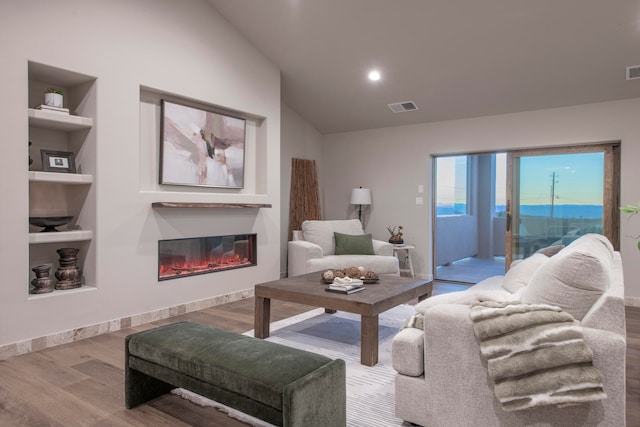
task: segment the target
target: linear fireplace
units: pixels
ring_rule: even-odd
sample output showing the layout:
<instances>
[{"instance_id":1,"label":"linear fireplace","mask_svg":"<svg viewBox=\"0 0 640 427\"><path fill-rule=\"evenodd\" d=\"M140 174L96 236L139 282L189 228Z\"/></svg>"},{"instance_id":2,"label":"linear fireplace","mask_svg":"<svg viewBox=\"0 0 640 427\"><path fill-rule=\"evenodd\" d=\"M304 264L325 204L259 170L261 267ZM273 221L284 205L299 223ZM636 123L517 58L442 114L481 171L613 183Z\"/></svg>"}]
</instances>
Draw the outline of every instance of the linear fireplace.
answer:
<instances>
[{"instance_id":1,"label":"linear fireplace","mask_svg":"<svg viewBox=\"0 0 640 427\"><path fill-rule=\"evenodd\" d=\"M257 265L256 234L241 234L235 235L216 236L162 240L158 241L158 280L160 281L233 269L253 266Z\"/></svg>"}]
</instances>

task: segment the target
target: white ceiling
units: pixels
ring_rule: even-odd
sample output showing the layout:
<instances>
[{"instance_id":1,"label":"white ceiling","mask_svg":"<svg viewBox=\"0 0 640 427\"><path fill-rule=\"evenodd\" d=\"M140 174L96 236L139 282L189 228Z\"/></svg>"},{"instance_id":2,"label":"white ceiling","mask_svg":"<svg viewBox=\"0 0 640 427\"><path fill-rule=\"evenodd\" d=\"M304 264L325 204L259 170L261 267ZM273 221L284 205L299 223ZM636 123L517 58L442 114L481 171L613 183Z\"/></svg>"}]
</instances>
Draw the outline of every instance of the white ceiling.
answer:
<instances>
[{"instance_id":1,"label":"white ceiling","mask_svg":"<svg viewBox=\"0 0 640 427\"><path fill-rule=\"evenodd\" d=\"M640 64L640 0L207 0L282 72L282 100L323 134L409 124L456 119L640 97L640 80L625 81L625 67ZM419 107L418 111L393 114L386 104L413 100ZM374 66L382 72L382 80L373 84L366 79L367 71Z\"/></svg>"}]
</instances>

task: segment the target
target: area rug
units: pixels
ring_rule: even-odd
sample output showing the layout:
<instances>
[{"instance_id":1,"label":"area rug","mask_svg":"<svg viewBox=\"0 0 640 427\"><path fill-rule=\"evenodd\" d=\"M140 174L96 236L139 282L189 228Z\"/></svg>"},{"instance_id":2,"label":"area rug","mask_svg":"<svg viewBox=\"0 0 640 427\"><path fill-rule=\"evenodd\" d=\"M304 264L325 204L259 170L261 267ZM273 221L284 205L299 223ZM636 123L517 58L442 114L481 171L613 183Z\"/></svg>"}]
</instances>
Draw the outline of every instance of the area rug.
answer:
<instances>
[{"instance_id":1,"label":"area rug","mask_svg":"<svg viewBox=\"0 0 640 427\"><path fill-rule=\"evenodd\" d=\"M346 363L347 407L347 426L360 427L381 427L402 426L404 421L394 416L394 371L391 364L391 341L404 321L416 312L412 305L401 305L381 314L379 318L379 363L372 367L360 365L360 316L348 313L325 314L323 309L317 309L271 324L271 336L266 340L321 354L334 359L343 359ZM176 389L171 392L200 405L216 407L231 416L256 427L266 427L271 425L183 389ZM253 331L249 331L244 334L253 336Z\"/></svg>"}]
</instances>

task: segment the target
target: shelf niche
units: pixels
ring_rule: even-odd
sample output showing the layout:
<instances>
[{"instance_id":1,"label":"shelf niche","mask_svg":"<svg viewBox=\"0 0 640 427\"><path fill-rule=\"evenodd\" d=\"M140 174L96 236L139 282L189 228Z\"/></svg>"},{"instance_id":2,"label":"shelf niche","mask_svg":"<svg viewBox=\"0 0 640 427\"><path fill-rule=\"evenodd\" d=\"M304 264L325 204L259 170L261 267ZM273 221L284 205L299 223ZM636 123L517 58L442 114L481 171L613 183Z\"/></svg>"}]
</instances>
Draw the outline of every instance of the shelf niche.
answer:
<instances>
[{"instance_id":1,"label":"shelf niche","mask_svg":"<svg viewBox=\"0 0 640 427\"><path fill-rule=\"evenodd\" d=\"M46 294L30 294L29 299L41 299L48 295L68 295L82 288L95 289L96 275L95 245L93 241L96 224L96 190L93 184L97 164L95 123L96 111L96 78L91 76L35 62L28 61L28 106L29 140L32 144L29 149L29 155L33 162L28 167L29 199L29 216L74 216L73 222L57 232L44 233L35 231L38 227L28 226L31 231L28 235L29 251L29 282L25 283L28 293L31 280L35 277L31 270L35 265L49 264L53 275L59 263L59 256L55 251L62 247L75 247L80 249L78 266L82 272L83 282L81 288L61 290ZM40 154L42 149L74 153L76 173L44 172ZM44 93L49 88L60 89L64 95L64 108L68 109L69 113L43 110L36 108L44 103Z\"/></svg>"}]
</instances>

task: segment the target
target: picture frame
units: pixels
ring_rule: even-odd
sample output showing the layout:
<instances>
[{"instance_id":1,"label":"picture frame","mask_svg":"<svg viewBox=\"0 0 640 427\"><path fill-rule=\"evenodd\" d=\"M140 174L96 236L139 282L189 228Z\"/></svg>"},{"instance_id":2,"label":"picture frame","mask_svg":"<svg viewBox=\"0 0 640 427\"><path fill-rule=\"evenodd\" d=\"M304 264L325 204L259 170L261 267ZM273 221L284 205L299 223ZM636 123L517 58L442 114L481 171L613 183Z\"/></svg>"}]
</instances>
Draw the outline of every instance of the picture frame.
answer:
<instances>
[{"instance_id":1,"label":"picture frame","mask_svg":"<svg viewBox=\"0 0 640 427\"><path fill-rule=\"evenodd\" d=\"M161 108L159 183L163 185L175 185L240 189L244 188L245 146L246 134L246 119L169 100L161 99Z\"/></svg>"},{"instance_id":2,"label":"picture frame","mask_svg":"<svg viewBox=\"0 0 640 427\"><path fill-rule=\"evenodd\" d=\"M41 154L43 171L47 172L70 173L76 173L76 169L74 157L74 153L70 152L41 149Z\"/></svg>"}]
</instances>

